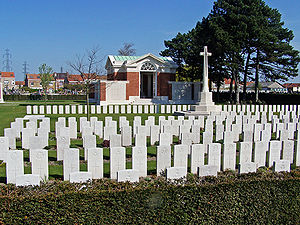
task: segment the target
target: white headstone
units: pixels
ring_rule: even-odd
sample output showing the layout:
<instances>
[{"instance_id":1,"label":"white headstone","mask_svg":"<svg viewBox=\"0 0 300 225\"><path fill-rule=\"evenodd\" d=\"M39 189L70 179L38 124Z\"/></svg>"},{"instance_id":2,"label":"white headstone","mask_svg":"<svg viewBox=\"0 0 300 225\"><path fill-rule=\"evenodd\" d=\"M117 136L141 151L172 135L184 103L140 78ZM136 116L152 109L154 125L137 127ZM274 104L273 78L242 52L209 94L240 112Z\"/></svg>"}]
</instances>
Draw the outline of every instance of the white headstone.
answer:
<instances>
[{"instance_id":1,"label":"white headstone","mask_svg":"<svg viewBox=\"0 0 300 225\"><path fill-rule=\"evenodd\" d=\"M92 179L99 179L103 178L103 149L101 148L90 148L88 149L87 150L87 163L88 173L89 171L92 175Z\"/></svg>"},{"instance_id":2,"label":"white headstone","mask_svg":"<svg viewBox=\"0 0 300 225\"><path fill-rule=\"evenodd\" d=\"M25 149L29 149L29 137L35 136L34 135L34 130L31 128L23 128L22 133L22 148Z\"/></svg>"},{"instance_id":3,"label":"white headstone","mask_svg":"<svg viewBox=\"0 0 300 225\"><path fill-rule=\"evenodd\" d=\"M48 150L36 149L38 150L31 151L30 159L31 159L32 170L32 174L36 174L39 175L40 179L44 181L48 180Z\"/></svg>"},{"instance_id":4,"label":"white headstone","mask_svg":"<svg viewBox=\"0 0 300 225\"><path fill-rule=\"evenodd\" d=\"M137 170L131 169L124 170L126 169L122 170L119 170L117 173L117 181L120 182L139 182L139 172Z\"/></svg>"},{"instance_id":5,"label":"white headstone","mask_svg":"<svg viewBox=\"0 0 300 225\"><path fill-rule=\"evenodd\" d=\"M117 179L117 172L121 170L125 170L126 166L126 149L123 147L116 147L114 148L110 148L110 178L113 179Z\"/></svg>"},{"instance_id":6,"label":"white headstone","mask_svg":"<svg viewBox=\"0 0 300 225\"><path fill-rule=\"evenodd\" d=\"M203 144L196 144L191 146L191 173L192 173L196 174L198 171L198 167L204 165L205 147Z\"/></svg>"},{"instance_id":7,"label":"white headstone","mask_svg":"<svg viewBox=\"0 0 300 225\"><path fill-rule=\"evenodd\" d=\"M133 147L132 150L132 168L137 171L138 171L139 177L146 177L147 175L147 147L137 146L139 147Z\"/></svg>"},{"instance_id":8,"label":"white headstone","mask_svg":"<svg viewBox=\"0 0 300 225\"><path fill-rule=\"evenodd\" d=\"M160 133L159 136L159 145L163 146L166 145L171 145L173 141L173 136L169 133Z\"/></svg>"},{"instance_id":9,"label":"white headstone","mask_svg":"<svg viewBox=\"0 0 300 225\"><path fill-rule=\"evenodd\" d=\"M95 135L99 136L100 139L104 138L103 137L103 121L96 121L95 124Z\"/></svg>"},{"instance_id":10,"label":"white headstone","mask_svg":"<svg viewBox=\"0 0 300 225\"><path fill-rule=\"evenodd\" d=\"M188 158L189 150L189 146L185 145L175 145L174 148L174 167L182 167L186 168L186 172L187 172L188 164Z\"/></svg>"},{"instance_id":11,"label":"white headstone","mask_svg":"<svg viewBox=\"0 0 300 225\"><path fill-rule=\"evenodd\" d=\"M208 145L208 165L218 166L218 171L222 170L221 169L221 144L217 143L212 143Z\"/></svg>"},{"instance_id":12,"label":"white headstone","mask_svg":"<svg viewBox=\"0 0 300 225\"><path fill-rule=\"evenodd\" d=\"M243 162L245 163L240 163L239 166L239 174L249 173L253 173L256 172L257 166L256 168L256 163L252 162Z\"/></svg>"},{"instance_id":13,"label":"white headstone","mask_svg":"<svg viewBox=\"0 0 300 225\"><path fill-rule=\"evenodd\" d=\"M65 114L70 114L70 105L65 105Z\"/></svg>"},{"instance_id":14,"label":"white headstone","mask_svg":"<svg viewBox=\"0 0 300 225\"><path fill-rule=\"evenodd\" d=\"M282 143L281 141L273 140L274 141L270 141L269 146L270 144L269 149L269 153L268 166L271 167L273 166L273 162L276 161L280 160L280 155L282 147Z\"/></svg>"},{"instance_id":15,"label":"white headstone","mask_svg":"<svg viewBox=\"0 0 300 225\"><path fill-rule=\"evenodd\" d=\"M3 160L5 162L7 161L7 157L9 149L9 141L8 137L0 137L0 160Z\"/></svg>"},{"instance_id":16,"label":"white headstone","mask_svg":"<svg viewBox=\"0 0 300 225\"><path fill-rule=\"evenodd\" d=\"M78 105L78 114L83 114L83 106L82 105Z\"/></svg>"},{"instance_id":17,"label":"white headstone","mask_svg":"<svg viewBox=\"0 0 300 225\"><path fill-rule=\"evenodd\" d=\"M145 147L147 146L147 142L146 142L147 140L145 135L141 134L136 134L135 137L135 146L140 146Z\"/></svg>"},{"instance_id":18,"label":"white headstone","mask_svg":"<svg viewBox=\"0 0 300 225\"><path fill-rule=\"evenodd\" d=\"M65 149L64 154L63 168L63 172L64 180L70 180L70 173L77 172L79 172L79 149L71 148L67 149Z\"/></svg>"},{"instance_id":19,"label":"white headstone","mask_svg":"<svg viewBox=\"0 0 300 225\"><path fill-rule=\"evenodd\" d=\"M87 160L87 149L92 148L96 148L96 136L94 135L86 135L88 136L84 136L83 139L84 155L84 159Z\"/></svg>"},{"instance_id":20,"label":"white headstone","mask_svg":"<svg viewBox=\"0 0 300 225\"><path fill-rule=\"evenodd\" d=\"M76 114L76 105L71 105L71 112L72 114Z\"/></svg>"},{"instance_id":21,"label":"white headstone","mask_svg":"<svg viewBox=\"0 0 300 225\"><path fill-rule=\"evenodd\" d=\"M158 146L157 149L157 161L156 159L157 167L156 165L157 171L157 176L160 176L162 172L165 172L167 167L168 168L171 167L171 146Z\"/></svg>"},{"instance_id":22,"label":"white headstone","mask_svg":"<svg viewBox=\"0 0 300 225\"><path fill-rule=\"evenodd\" d=\"M290 172L290 161L288 160L276 160L278 161L274 161L273 168L274 171L277 172Z\"/></svg>"},{"instance_id":23,"label":"white headstone","mask_svg":"<svg viewBox=\"0 0 300 225\"><path fill-rule=\"evenodd\" d=\"M20 175L16 177L16 186L39 186L40 184L40 179L39 175L35 174L23 174L25 175Z\"/></svg>"},{"instance_id":24,"label":"white headstone","mask_svg":"<svg viewBox=\"0 0 300 225\"><path fill-rule=\"evenodd\" d=\"M73 183L84 183L90 181L88 180L92 180L92 173L88 172L71 172L69 176L70 178L70 182Z\"/></svg>"},{"instance_id":25,"label":"white headstone","mask_svg":"<svg viewBox=\"0 0 300 225\"><path fill-rule=\"evenodd\" d=\"M200 177L209 176L217 176L218 170L219 169L218 166L212 165L202 165L204 166L199 166L198 172L198 176Z\"/></svg>"},{"instance_id":26,"label":"white headstone","mask_svg":"<svg viewBox=\"0 0 300 225\"><path fill-rule=\"evenodd\" d=\"M64 105L59 105L59 114L64 114Z\"/></svg>"},{"instance_id":27,"label":"white headstone","mask_svg":"<svg viewBox=\"0 0 300 225\"><path fill-rule=\"evenodd\" d=\"M178 179L182 179L186 177L187 173L186 167L171 167L166 169L166 175L167 179L174 180Z\"/></svg>"},{"instance_id":28,"label":"white headstone","mask_svg":"<svg viewBox=\"0 0 300 225\"><path fill-rule=\"evenodd\" d=\"M254 161L257 165L257 167L267 166L266 165L266 153L268 150L268 142L255 142L254 151Z\"/></svg>"},{"instance_id":29,"label":"white headstone","mask_svg":"<svg viewBox=\"0 0 300 225\"><path fill-rule=\"evenodd\" d=\"M153 126L151 126L150 129L150 141L151 145L153 145L157 142L159 141L159 126L155 125Z\"/></svg>"},{"instance_id":30,"label":"white headstone","mask_svg":"<svg viewBox=\"0 0 300 225\"><path fill-rule=\"evenodd\" d=\"M236 164L236 144L234 143L224 143L223 161L223 171L227 170L227 169L231 170L235 170Z\"/></svg>"},{"instance_id":31,"label":"white headstone","mask_svg":"<svg viewBox=\"0 0 300 225\"><path fill-rule=\"evenodd\" d=\"M282 152L283 160L287 160L290 161L291 165L293 163L294 153L294 141L288 140L284 141L283 142L283 150Z\"/></svg>"},{"instance_id":32,"label":"white headstone","mask_svg":"<svg viewBox=\"0 0 300 225\"><path fill-rule=\"evenodd\" d=\"M32 106L31 105L27 105L26 108L26 113L28 114L32 114Z\"/></svg>"},{"instance_id":33,"label":"white headstone","mask_svg":"<svg viewBox=\"0 0 300 225\"><path fill-rule=\"evenodd\" d=\"M113 147L121 147L122 145L121 141L122 137L120 134L114 134L110 135L110 145L111 149Z\"/></svg>"},{"instance_id":34,"label":"white headstone","mask_svg":"<svg viewBox=\"0 0 300 225\"><path fill-rule=\"evenodd\" d=\"M132 130L131 126L124 126L121 128L122 142L122 146L124 147L131 146L132 144Z\"/></svg>"},{"instance_id":35,"label":"white headstone","mask_svg":"<svg viewBox=\"0 0 300 225\"><path fill-rule=\"evenodd\" d=\"M7 184L10 183L15 184L16 182L16 177L19 176L24 175L24 168L23 155L23 151L17 150L10 150L7 155L6 170Z\"/></svg>"},{"instance_id":36,"label":"white headstone","mask_svg":"<svg viewBox=\"0 0 300 225\"><path fill-rule=\"evenodd\" d=\"M39 106L35 105L33 107L33 114L38 114L38 107Z\"/></svg>"},{"instance_id":37,"label":"white headstone","mask_svg":"<svg viewBox=\"0 0 300 225\"><path fill-rule=\"evenodd\" d=\"M64 154L65 150L68 150L70 146L70 138L67 136L60 136L56 138L57 150L57 161L64 160Z\"/></svg>"}]
</instances>

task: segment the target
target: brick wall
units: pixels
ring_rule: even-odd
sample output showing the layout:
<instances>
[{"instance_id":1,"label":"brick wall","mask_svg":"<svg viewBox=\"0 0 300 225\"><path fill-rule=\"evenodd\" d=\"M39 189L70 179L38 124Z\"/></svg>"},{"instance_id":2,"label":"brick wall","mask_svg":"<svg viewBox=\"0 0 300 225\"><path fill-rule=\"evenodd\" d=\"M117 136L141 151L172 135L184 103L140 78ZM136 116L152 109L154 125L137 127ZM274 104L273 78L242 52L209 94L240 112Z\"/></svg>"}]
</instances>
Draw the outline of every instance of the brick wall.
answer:
<instances>
[{"instance_id":1,"label":"brick wall","mask_svg":"<svg viewBox=\"0 0 300 225\"><path fill-rule=\"evenodd\" d=\"M100 101L106 101L106 83L102 83L101 81L100 86Z\"/></svg>"},{"instance_id":2,"label":"brick wall","mask_svg":"<svg viewBox=\"0 0 300 225\"><path fill-rule=\"evenodd\" d=\"M107 76L107 80L125 80L127 79L126 74L128 73L124 72L116 72L112 74L108 74Z\"/></svg>"},{"instance_id":3,"label":"brick wall","mask_svg":"<svg viewBox=\"0 0 300 225\"><path fill-rule=\"evenodd\" d=\"M167 73L158 73L157 84L157 95L160 96L168 96L170 100L171 98L172 100L172 89L171 84L168 83L168 81L175 81L175 74Z\"/></svg>"},{"instance_id":4,"label":"brick wall","mask_svg":"<svg viewBox=\"0 0 300 225\"><path fill-rule=\"evenodd\" d=\"M130 82L126 84L126 100L129 100L129 96L139 96L139 72L127 72L127 80Z\"/></svg>"}]
</instances>

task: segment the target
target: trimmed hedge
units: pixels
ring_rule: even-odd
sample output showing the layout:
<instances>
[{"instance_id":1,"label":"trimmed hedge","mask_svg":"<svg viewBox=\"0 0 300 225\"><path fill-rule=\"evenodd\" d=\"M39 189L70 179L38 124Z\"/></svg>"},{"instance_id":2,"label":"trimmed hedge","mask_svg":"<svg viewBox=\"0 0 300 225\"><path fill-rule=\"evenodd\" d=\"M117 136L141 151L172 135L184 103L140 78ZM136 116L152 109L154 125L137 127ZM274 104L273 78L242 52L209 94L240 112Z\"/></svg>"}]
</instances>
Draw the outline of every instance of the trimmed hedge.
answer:
<instances>
[{"instance_id":1,"label":"trimmed hedge","mask_svg":"<svg viewBox=\"0 0 300 225\"><path fill-rule=\"evenodd\" d=\"M300 101L300 94L280 93L259 93L259 102L260 100L263 104L288 105L296 104L298 105ZM223 92L219 93L219 97L216 92L213 92L213 101L217 103L229 103L230 99L230 93L228 92ZM255 98L255 94L253 93L247 93L246 98L246 102L249 103L254 103ZM242 101L243 97L243 93L240 93L240 98ZM235 102L235 93L233 93L233 99Z\"/></svg>"},{"instance_id":2,"label":"trimmed hedge","mask_svg":"<svg viewBox=\"0 0 300 225\"><path fill-rule=\"evenodd\" d=\"M299 224L300 218L300 177L298 172L276 174L267 172L261 172L257 174L249 174L241 176L228 172L217 178L209 177L202 179L189 174L188 181L179 181L179 183L172 183L160 178L149 178L137 184L119 183L107 180L99 180L83 184L71 184L67 182L50 182L39 187L16 188L12 185L7 185L0 187L1 194L0 199L0 221L6 224L106 224L220 224Z\"/></svg>"},{"instance_id":3,"label":"trimmed hedge","mask_svg":"<svg viewBox=\"0 0 300 225\"><path fill-rule=\"evenodd\" d=\"M7 101L20 101L37 100L44 100L44 97L41 95L36 95L30 94L32 95L4 95L4 100ZM86 100L86 95L47 95L47 99L50 101L61 100Z\"/></svg>"}]
</instances>

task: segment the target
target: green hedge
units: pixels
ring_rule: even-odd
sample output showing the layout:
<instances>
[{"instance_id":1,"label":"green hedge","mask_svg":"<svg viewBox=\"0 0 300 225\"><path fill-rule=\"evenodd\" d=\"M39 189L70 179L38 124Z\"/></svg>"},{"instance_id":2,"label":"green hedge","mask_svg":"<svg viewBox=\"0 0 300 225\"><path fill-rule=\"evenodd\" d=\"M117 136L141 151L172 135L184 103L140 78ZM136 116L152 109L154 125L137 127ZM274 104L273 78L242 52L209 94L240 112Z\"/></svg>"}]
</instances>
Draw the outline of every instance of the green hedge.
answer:
<instances>
[{"instance_id":1,"label":"green hedge","mask_svg":"<svg viewBox=\"0 0 300 225\"><path fill-rule=\"evenodd\" d=\"M44 100L44 97L41 95L36 95L30 94L32 95L4 95L4 100L7 101L19 101L36 100ZM51 101L54 100L86 100L86 95L49 95L48 94L47 99Z\"/></svg>"},{"instance_id":2,"label":"green hedge","mask_svg":"<svg viewBox=\"0 0 300 225\"><path fill-rule=\"evenodd\" d=\"M92 183L76 184L54 181L35 188L30 187L18 188L11 185L0 186L0 222L7 224L128 224L299 224L300 218L300 179L299 172L293 172L289 174L267 174L263 173L251 175L239 176L229 172L218 178L208 177L204 179L189 175L188 180L179 184L169 182L162 179L149 178L137 184L119 183L107 180L99 180Z\"/></svg>"},{"instance_id":3,"label":"green hedge","mask_svg":"<svg viewBox=\"0 0 300 225\"><path fill-rule=\"evenodd\" d=\"M259 93L259 101L263 104L287 105L299 104L300 100L300 94L294 93L296 94L288 93ZM228 104L230 100L230 93L228 92L223 92L219 93L213 92L213 101L217 103L224 103ZM247 93L246 96L246 102L249 103L254 103L255 101L255 94L253 93ZM243 93L240 93L240 100L243 100ZM235 95L233 92L233 101L235 101Z\"/></svg>"}]
</instances>

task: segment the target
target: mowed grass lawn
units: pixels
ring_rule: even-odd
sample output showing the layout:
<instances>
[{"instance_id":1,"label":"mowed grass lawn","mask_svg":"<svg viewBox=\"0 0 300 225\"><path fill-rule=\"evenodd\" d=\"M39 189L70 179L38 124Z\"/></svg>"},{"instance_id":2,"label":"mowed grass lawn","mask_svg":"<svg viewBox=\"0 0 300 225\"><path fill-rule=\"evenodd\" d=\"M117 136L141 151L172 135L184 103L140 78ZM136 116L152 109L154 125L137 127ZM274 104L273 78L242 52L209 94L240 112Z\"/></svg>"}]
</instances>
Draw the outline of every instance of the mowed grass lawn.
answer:
<instances>
[{"instance_id":1,"label":"mowed grass lawn","mask_svg":"<svg viewBox=\"0 0 300 225\"><path fill-rule=\"evenodd\" d=\"M79 131L79 118L87 115L85 114L58 114L56 115L45 115L51 119L50 125L51 132L49 136L48 156L49 164L49 179L63 179L63 166L62 162L56 161L56 151L55 128L55 123L59 117L77 117L78 129ZM8 102L0 105L0 135L4 136L4 128L9 128L11 123L17 118L23 118L26 114L26 105L41 105L45 103L42 101L25 101L23 102ZM121 114L93 114L89 116L98 117L98 120L105 120L105 117L109 116L118 121L120 116L126 116L132 127L134 116L139 115L142 119L142 125L149 116L155 116L156 122L157 124L159 116L167 116L171 114ZM156 174L156 146L150 146L150 141L149 137L147 141L148 149L147 147L148 155L148 174ZM81 136L79 133L77 140L71 140L71 144L70 147L80 149L80 171L87 171L87 163L84 159L84 151L83 149ZM109 148L104 148L104 176L109 177L110 170L109 167ZM24 150L24 168L25 174L31 174L31 164L29 161L29 150ZM84 104L84 101L58 101L52 102L50 101L46 103L49 105L57 104L55 105L64 104L64 105L71 104ZM128 169L132 168L131 158L132 148L128 147L126 150L126 168ZM5 183L6 181L6 171L5 162L0 165L0 182ZM103 140L98 138L97 141L97 147L103 147L102 144ZM22 149L21 144L21 140L17 140L17 149ZM177 137L173 141L178 142Z\"/></svg>"}]
</instances>

